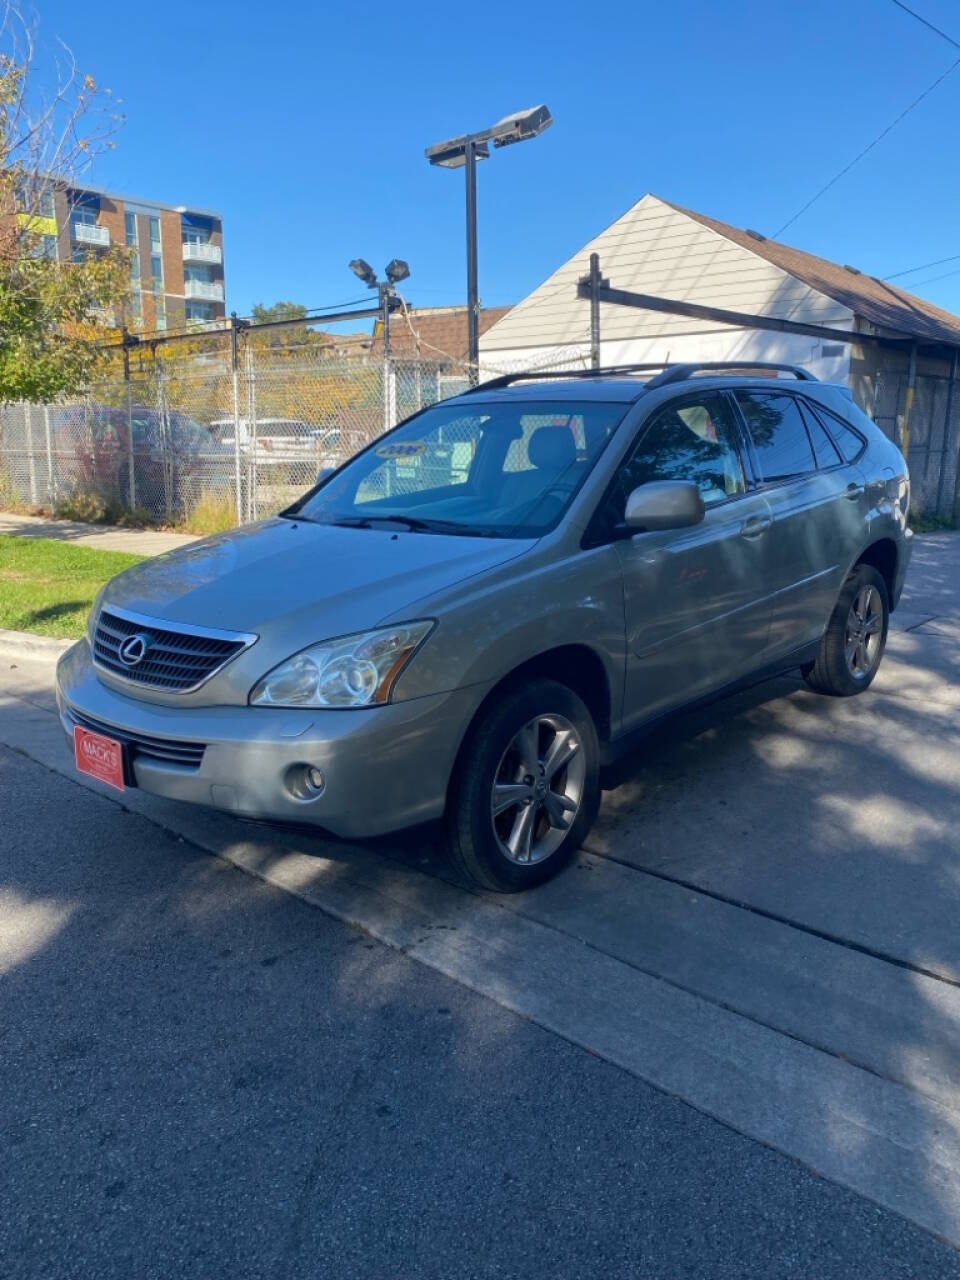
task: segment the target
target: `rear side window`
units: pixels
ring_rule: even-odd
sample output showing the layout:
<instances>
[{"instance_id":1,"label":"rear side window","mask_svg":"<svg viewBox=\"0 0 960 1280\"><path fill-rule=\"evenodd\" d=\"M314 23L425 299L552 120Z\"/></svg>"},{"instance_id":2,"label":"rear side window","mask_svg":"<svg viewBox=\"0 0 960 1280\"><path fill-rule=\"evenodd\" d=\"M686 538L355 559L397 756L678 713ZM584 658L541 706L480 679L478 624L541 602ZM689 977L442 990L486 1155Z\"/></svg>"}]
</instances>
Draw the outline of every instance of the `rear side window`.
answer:
<instances>
[{"instance_id":1,"label":"rear side window","mask_svg":"<svg viewBox=\"0 0 960 1280\"><path fill-rule=\"evenodd\" d=\"M792 396L765 392L741 391L735 393L755 447L761 477L764 481L773 482L811 473L816 469L816 461L798 404Z\"/></svg>"},{"instance_id":2,"label":"rear side window","mask_svg":"<svg viewBox=\"0 0 960 1280\"><path fill-rule=\"evenodd\" d=\"M846 462L853 462L861 453L866 443L865 439L856 431L841 419L818 406L816 411L818 417L824 421L827 428Z\"/></svg>"},{"instance_id":3,"label":"rear side window","mask_svg":"<svg viewBox=\"0 0 960 1280\"><path fill-rule=\"evenodd\" d=\"M816 457L818 467L825 469L838 465L842 460L839 450L827 433L824 427L813 411L805 404L803 406L804 416Z\"/></svg>"}]
</instances>

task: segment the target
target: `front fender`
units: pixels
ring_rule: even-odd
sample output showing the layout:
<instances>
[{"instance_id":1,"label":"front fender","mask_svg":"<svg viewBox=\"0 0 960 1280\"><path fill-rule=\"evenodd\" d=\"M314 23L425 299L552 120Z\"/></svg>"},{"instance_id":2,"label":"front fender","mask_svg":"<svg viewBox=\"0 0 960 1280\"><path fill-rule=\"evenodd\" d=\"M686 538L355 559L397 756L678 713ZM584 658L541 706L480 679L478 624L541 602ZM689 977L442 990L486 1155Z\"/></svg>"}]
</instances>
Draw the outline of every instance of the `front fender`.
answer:
<instances>
[{"instance_id":1,"label":"front fender","mask_svg":"<svg viewBox=\"0 0 960 1280\"><path fill-rule=\"evenodd\" d=\"M438 618L439 625L399 680L394 697L402 700L469 686L494 684L528 661L560 646L579 645L591 649L603 664L611 694L613 721L619 720L625 665L625 637L622 574L614 546L603 546L585 551L580 550L547 563L532 564L506 581L501 573L493 581L465 583L459 591L441 601L418 601L417 612Z\"/></svg>"}]
</instances>

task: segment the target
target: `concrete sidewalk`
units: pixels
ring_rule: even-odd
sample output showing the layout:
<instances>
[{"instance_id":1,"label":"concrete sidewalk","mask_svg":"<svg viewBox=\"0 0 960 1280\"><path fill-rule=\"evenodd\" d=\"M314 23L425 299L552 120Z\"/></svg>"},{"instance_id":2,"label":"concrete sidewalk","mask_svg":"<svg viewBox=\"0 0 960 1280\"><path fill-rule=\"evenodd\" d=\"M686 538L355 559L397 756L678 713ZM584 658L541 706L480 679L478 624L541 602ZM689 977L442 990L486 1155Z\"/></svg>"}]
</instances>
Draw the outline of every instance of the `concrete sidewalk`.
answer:
<instances>
[{"instance_id":1,"label":"concrete sidewalk","mask_svg":"<svg viewBox=\"0 0 960 1280\"><path fill-rule=\"evenodd\" d=\"M0 534L5 534L63 540L82 546L126 552L147 556L158 555L198 541L195 535L139 529L132 529L0 512Z\"/></svg>"}]
</instances>

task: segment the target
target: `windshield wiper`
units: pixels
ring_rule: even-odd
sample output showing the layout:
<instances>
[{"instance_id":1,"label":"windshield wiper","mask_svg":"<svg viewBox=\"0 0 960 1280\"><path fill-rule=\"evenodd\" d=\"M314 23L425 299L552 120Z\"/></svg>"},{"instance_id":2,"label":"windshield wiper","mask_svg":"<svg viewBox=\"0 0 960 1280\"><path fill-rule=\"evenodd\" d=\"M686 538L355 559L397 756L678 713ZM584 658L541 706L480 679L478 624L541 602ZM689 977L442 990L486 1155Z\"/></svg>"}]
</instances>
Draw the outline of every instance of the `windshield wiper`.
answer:
<instances>
[{"instance_id":1,"label":"windshield wiper","mask_svg":"<svg viewBox=\"0 0 960 1280\"><path fill-rule=\"evenodd\" d=\"M484 537L495 537L500 535L489 529L441 519L427 519L400 513L388 515L376 515L352 517L345 516L334 519L330 523L347 527L370 528L380 524L401 524L410 531L420 532L448 533L454 535Z\"/></svg>"}]
</instances>

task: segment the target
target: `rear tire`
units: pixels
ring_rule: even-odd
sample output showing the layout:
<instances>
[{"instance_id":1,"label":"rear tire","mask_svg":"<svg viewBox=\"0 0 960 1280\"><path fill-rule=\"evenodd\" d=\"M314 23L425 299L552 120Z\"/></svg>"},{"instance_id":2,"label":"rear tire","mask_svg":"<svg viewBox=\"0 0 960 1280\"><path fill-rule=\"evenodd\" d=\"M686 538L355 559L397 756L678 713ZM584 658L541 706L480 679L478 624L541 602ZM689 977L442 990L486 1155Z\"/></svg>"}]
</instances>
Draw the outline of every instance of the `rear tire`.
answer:
<instances>
[{"instance_id":1,"label":"rear tire","mask_svg":"<svg viewBox=\"0 0 960 1280\"><path fill-rule=\"evenodd\" d=\"M540 679L510 691L484 711L472 728L462 750L460 764L452 782L447 814L447 847L452 862L462 874L482 888L499 892L517 892L536 886L561 871L591 830L599 805L599 746L593 718L583 701L565 685L552 680Z\"/></svg>"},{"instance_id":2,"label":"rear tire","mask_svg":"<svg viewBox=\"0 0 960 1280\"><path fill-rule=\"evenodd\" d=\"M880 573L870 565L858 564L847 578L820 644L820 650L814 663L803 670L804 679L811 689L827 695L848 697L864 692L874 679L884 652L889 622L889 599L886 585Z\"/></svg>"}]
</instances>

